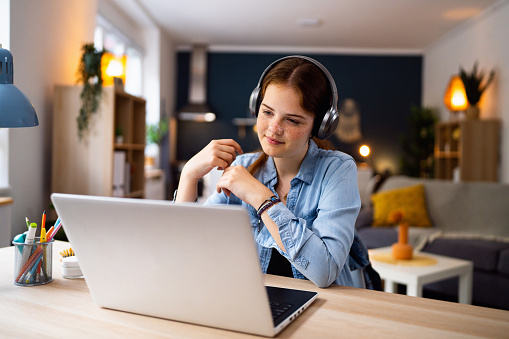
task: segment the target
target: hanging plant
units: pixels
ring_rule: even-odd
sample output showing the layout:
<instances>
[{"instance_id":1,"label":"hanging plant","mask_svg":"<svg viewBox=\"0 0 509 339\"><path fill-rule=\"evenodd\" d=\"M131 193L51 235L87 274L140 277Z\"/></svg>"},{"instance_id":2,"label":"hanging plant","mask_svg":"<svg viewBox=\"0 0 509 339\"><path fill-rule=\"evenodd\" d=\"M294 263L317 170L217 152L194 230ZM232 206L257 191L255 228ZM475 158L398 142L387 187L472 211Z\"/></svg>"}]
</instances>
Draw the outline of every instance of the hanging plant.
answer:
<instances>
[{"instance_id":1,"label":"hanging plant","mask_svg":"<svg viewBox=\"0 0 509 339\"><path fill-rule=\"evenodd\" d=\"M83 84L83 89L80 96L82 101L82 105L77 119L78 131L78 135L81 141L88 128L91 114L95 113L99 106L102 93L102 86L103 82L101 68L101 63L102 55L106 52L103 50L100 51L96 50L93 43L87 43L82 46L82 53L77 74L79 83Z\"/></svg>"}]
</instances>

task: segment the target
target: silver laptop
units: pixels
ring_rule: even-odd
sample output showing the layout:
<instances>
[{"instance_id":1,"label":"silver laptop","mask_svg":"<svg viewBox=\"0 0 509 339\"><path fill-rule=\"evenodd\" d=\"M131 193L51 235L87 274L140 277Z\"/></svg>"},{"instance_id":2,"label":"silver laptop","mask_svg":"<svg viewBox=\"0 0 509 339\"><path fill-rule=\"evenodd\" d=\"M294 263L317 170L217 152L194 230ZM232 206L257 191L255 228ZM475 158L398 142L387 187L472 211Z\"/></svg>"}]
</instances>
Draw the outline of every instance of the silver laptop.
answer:
<instances>
[{"instance_id":1,"label":"silver laptop","mask_svg":"<svg viewBox=\"0 0 509 339\"><path fill-rule=\"evenodd\" d=\"M284 328L316 298L316 292L285 289L265 286L247 212L241 206L203 206L195 204L174 204L168 201L161 201L74 195L53 193L51 197L66 234L75 253L95 303L102 307L207 326L273 337ZM271 304L277 306L275 311L271 311Z\"/></svg>"}]
</instances>

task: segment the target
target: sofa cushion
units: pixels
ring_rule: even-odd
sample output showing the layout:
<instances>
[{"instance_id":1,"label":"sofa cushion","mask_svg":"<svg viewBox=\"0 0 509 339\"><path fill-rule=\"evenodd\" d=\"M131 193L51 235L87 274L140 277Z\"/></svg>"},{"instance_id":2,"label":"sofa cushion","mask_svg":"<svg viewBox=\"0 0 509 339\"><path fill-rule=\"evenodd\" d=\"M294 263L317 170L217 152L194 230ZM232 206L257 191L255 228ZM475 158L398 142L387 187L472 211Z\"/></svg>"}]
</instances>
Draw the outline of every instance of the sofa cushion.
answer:
<instances>
[{"instance_id":1,"label":"sofa cushion","mask_svg":"<svg viewBox=\"0 0 509 339\"><path fill-rule=\"evenodd\" d=\"M431 225L427 210L423 184L419 184L413 186L381 192L373 194L371 198L373 205L374 215L373 226L383 226L392 225L389 216L392 212L399 210L403 212L404 216L404 221L408 222L410 226L415 226L430 227Z\"/></svg>"},{"instance_id":2,"label":"sofa cushion","mask_svg":"<svg viewBox=\"0 0 509 339\"><path fill-rule=\"evenodd\" d=\"M509 275L509 248L507 248L501 251L498 264L498 270L499 272L504 274ZM509 245L508 243L508 247L509 247Z\"/></svg>"},{"instance_id":3,"label":"sofa cushion","mask_svg":"<svg viewBox=\"0 0 509 339\"><path fill-rule=\"evenodd\" d=\"M465 233L481 235L490 235L509 238L509 229L508 225L509 215L509 209L507 205L509 194L509 184L486 182L454 182L450 180L426 179L395 175L386 179L380 188L379 192L415 185L420 183L424 184L428 214L434 227L444 232Z\"/></svg>"},{"instance_id":4,"label":"sofa cushion","mask_svg":"<svg viewBox=\"0 0 509 339\"><path fill-rule=\"evenodd\" d=\"M472 261L474 265L474 269L478 269L488 271L497 271L499 264L499 256L502 251L509 248L509 244L504 242L494 241L490 241L482 239L463 239L459 238L455 239L445 238L439 238L424 246L422 251L437 254Z\"/></svg>"}]
</instances>

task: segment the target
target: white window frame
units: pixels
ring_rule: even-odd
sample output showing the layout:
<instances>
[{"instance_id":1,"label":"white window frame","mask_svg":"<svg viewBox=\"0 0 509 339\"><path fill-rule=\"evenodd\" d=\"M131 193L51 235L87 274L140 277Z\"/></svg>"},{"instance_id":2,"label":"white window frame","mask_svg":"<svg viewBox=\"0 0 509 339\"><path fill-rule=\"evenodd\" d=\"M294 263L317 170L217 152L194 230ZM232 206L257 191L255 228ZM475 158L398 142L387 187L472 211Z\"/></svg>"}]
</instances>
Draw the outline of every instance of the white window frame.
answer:
<instances>
[{"instance_id":1,"label":"white window frame","mask_svg":"<svg viewBox=\"0 0 509 339\"><path fill-rule=\"evenodd\" d=\"M144 53L142 48L104 17L99 14L98 13L96 27L94 35L94 46L99 50L104 49L104 38L106 34L110 34L120 41L121 45L123 45L118 52L118 54L127 54L127 61L126 82L124 85L124 90L129 93L136 96L141 96L143 93L143 70L142 66ZM138 61L134 60L133 55L138 55ZM114 54L115 54L115 51L110 51Z\"/></svg>"}]
</instances>

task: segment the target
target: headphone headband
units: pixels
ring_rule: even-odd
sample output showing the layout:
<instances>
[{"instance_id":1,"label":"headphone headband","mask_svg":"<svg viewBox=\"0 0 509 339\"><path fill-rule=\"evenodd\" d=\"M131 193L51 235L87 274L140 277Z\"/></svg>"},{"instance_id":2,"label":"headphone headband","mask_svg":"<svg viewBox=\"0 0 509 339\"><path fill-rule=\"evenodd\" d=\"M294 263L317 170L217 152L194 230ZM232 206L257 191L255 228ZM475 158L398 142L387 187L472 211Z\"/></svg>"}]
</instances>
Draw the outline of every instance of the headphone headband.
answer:
<instances>
[{"instance_id":1,"label":"headphone headband","mask_svg":"<svg viewBox=\"0 0 509 339\"><path fill-rule=\"evenodd\" d=\"M295 55L291 55L279 59L270 64L264 71L261 76L256 87L252 92L249 101L249 108L252 115L257 116L259 107L261 103L261 88L264 77L280 62L291 58L298 58L306 60L310 62L319 68L325 76L329 84L331 90L332 100L330 108L326 112L318 128L316 135L319 139L324 139L332 135L336 129L339 121L339 119L337 108L338 97L336 84L332 76L326 68L319 62L307 56Z\"/></svg>"}]
</instances>

